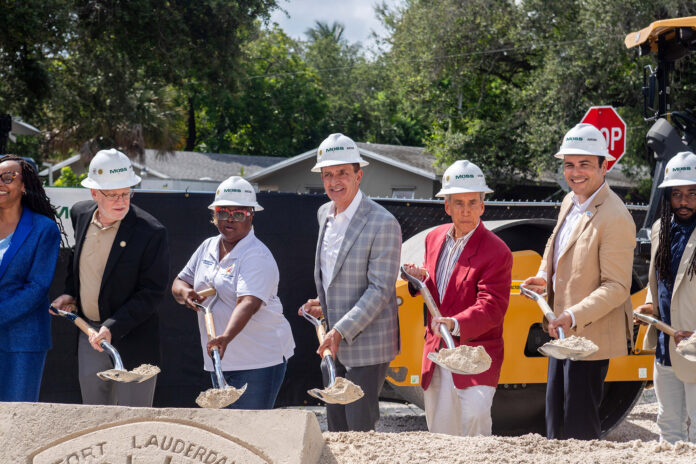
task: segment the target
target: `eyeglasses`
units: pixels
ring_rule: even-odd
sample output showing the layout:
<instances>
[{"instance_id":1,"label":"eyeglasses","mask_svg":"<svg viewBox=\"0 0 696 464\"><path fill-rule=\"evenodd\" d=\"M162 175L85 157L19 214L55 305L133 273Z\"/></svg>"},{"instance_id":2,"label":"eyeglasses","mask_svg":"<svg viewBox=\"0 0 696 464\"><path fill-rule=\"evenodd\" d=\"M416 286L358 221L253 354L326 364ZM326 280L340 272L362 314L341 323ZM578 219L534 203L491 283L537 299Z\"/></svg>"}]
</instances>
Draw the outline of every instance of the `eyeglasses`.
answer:
<instances>
[{"instance_id":1,"label":"eyeglasses","mask_svg":"<svg viewBox=\"0 0 696 464\"><path fill-rule=\"evenodd\" d=\"M125 201L128 199L132 198L135 192L133 190L129 190L131 191L120 194L107 194L100 190L98 191L108 200L114 202L121 200Z\"/></svg>"},{"instance_id":2,"label":"eyeglasses","mask_svg":"<svg viewBox=\"0 0 696 464\"><path fill-rule=\"evenodd\" d=\"M5 184L11 184L14 180L20 173L15 171L7 171L0 174L0 180Z\"/></svg>"},{"instance_id":3,"label":"eyeglasses","mask_svg":"<svg viewBox=\"0 0 696 464\"><path fill-rule=\"evenodd\" d=\"M245 221L247 217L251 216L252 213L246 209L242 209L220 208L216 210L216 216L219 222L220 221L230 220L234 222L241 222Z\"/></svg>"},{"instance_id":4,"label":"eyeglasses","mask_svg":"<svg viewBox=\"0 0 696 464\"><path fill-rule=\"evenodd\" d=\"M688 201L695 201L696 199L696 192L687 192L686 194L682 194L682 192L676 191L672 191L671 194L671 198L677 201L681 201L683 197L684 198Z\"/></svg>"}]
</instances>

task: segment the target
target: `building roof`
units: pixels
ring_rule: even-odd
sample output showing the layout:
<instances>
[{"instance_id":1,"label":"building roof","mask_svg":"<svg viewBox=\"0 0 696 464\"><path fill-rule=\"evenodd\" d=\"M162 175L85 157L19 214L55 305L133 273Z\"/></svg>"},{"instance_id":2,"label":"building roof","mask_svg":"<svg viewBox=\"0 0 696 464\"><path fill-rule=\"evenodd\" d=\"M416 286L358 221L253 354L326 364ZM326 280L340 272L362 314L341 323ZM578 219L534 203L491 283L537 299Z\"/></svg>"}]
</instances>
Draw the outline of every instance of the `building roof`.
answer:
<instances>
[{"instance_id":1,"label":"building roof","mask_svg":"<svg viewBox=\"0 0 696 464\"><path fill-rule=\"evenodd\" d=\"M133 160L134 166L141 169L146 168L149 175L162 178L222 181L233 175L240 175L243 168L243 176L248 176L283 160L283 158L274 157L191 152L187 151L176 151L169 154L158 155L158 150L146 149L143 162Z\"/></svg>"},{"instance_id":2,"label":"building roof","mask_svg":"<svg viewBox=\"0 0 696 464\"><path fill-rule=\"evenodd\" d=\"M432 165L435 159L434 156L426 152L424 148L364 143L356 143L359 149L360 154L363 158L372 159L424 177L434 181L439 179ZM316 156L316 148L315 148L265 168L245 177L251 182L257 181L268 175L292 165Z\"/></svg>"}]
</instances>

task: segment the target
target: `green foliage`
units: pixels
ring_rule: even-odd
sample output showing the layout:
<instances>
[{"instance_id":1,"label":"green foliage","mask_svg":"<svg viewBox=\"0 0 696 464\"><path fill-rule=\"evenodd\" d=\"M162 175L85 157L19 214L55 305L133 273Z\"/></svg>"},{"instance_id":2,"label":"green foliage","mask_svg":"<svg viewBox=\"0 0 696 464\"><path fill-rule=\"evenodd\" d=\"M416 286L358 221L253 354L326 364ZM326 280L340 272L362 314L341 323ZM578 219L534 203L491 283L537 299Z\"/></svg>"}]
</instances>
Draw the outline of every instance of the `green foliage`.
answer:
<instances>
[{"instance_id":1,"label":"green foliage","mask_svg":"<svg viewBox=\"0 0 696 464\"><path fill-rule=\"evenodd\" d=\"M54 182L54 186L61 187L81 187L80 182L87 177L87 173L83 173L78 176L73 171L69 166L64 166L66 167L61 168L61 174L59 178Z\"/></svg>"}]
</instances>

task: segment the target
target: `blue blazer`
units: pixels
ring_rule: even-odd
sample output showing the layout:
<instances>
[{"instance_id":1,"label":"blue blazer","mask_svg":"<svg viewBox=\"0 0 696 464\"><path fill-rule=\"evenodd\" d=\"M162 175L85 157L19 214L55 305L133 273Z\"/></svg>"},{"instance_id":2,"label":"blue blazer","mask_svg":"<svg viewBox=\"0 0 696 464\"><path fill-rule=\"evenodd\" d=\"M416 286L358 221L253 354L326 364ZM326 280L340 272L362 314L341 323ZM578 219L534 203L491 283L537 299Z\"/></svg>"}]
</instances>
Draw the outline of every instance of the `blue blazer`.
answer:
<instances>
[{"instance_id":1,"label":"blue blazer","mask_svg":"<svg viewBox=\"0 0 696 464\"><path fill-rule=\"evenodd\" d=\"M48 291L53 279L60 245L60 232L55 222L45 216L35 213L25 206L22 215L13 235L9 246L0 262L0 350L8 352L46 351L51 348L51 338Z\"/></svg>"}]
</instances>

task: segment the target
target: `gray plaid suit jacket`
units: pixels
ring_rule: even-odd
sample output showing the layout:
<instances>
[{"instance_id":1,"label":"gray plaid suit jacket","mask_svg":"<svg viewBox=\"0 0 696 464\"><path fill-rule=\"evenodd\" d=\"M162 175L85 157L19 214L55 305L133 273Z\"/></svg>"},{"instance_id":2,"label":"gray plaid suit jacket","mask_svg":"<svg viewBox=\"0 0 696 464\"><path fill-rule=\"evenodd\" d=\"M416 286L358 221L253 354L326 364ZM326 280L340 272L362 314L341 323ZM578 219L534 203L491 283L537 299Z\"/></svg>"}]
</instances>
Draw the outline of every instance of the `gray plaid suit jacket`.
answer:
<instances>
[{"instance_id":1,"label":"gray plaid suit jacket","mask_svg":"<svg viewBox=\"0 0 696 464\"><path fill-rule=\"evenodd\" d=\"M366 366L390 362L399 351L399 332L395 285L399 270L401 247L401 229L396 219L385 208L364 196L346 231L326 295L323 289L321 267L320 255L325 226L332 202L322 205L317 212L320 228L316 251L314 277L319 298L329 329L336 328L343 337L338 350L338 357L342 364L349 367Z\"/></svg>"}]
</instances>

